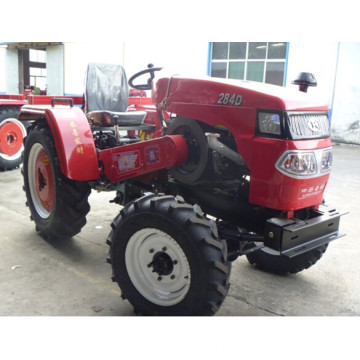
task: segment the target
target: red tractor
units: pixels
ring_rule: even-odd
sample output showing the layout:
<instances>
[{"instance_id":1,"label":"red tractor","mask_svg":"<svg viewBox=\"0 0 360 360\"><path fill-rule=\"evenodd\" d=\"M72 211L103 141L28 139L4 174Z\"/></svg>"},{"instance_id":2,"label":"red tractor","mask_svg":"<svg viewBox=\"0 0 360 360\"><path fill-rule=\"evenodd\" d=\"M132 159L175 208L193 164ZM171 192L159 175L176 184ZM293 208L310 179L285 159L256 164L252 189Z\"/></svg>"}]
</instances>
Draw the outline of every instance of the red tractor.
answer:
<instances>
[{"instance_id":1,"label":"red tractor","mask_svg":"<svg viewBox=\"0 0 360 360\"><path fill-rule=\"evenodd\" d=\"M124 206L111 224L112 229L106 241L110 248L108 257L113 273L112 278L121 288L122 297L133 305L136 313L154 315L211 315L217 312L228 292L231 264L239 255L245 255L250 263L266 271L278 273L296 273L312 266L321 258L329 243L339 237L339 219L342 214L323 203L323 194L328 181L332 162L332 152L327 107L313 101L309 94L267 84L207 78L199 79L176 76L154 78L155 72L162 69L151 66L130 78L129 85L138 90L152 90L152 104L144 101L128 107L128 84L123 68L115 65L89 64L84 111L74 106L72 99L53 99L51 106L26 105L22 107L18 120L32 122L25 140L23 172L27 203L39 234L49 240L67 239L77 234L86 223L86 216L90 209L88 199L91 189L117 192L113 202ZM150 77L145 84L135 84L135 78L149 72Z\"/></svg>"}]
</instances>

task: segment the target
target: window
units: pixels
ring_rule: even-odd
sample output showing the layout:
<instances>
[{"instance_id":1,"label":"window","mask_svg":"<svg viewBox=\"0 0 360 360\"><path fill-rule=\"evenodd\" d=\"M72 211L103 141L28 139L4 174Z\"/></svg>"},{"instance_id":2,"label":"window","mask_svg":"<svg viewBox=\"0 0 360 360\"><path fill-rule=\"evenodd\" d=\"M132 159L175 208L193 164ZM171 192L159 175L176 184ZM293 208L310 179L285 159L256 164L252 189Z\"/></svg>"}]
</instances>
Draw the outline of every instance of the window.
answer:
<instances>
[{"instance_id":1,"label":"window","mask_svg":"<svg viewBox=\"0 0 360 360\"><path fill-rule=\"evenodd\" d=\"M234 79L248 80L268 83L283 86L285 77L285 70L287 47L287 42L215 42L211 43L210 76L214 77Z\"/></svg>"},{"instance_id":2,"label":"window","mask_svg":"<svg viewBox=\"0 0 360 360\"><path fill-rule=\"evenodd\" d=\"M47 81L46 80L47 73L46 70L46 50L38 49L29 49L29 85L37 87L41 89L41 90L45 90Z\"/></svg>"}]
</instances>

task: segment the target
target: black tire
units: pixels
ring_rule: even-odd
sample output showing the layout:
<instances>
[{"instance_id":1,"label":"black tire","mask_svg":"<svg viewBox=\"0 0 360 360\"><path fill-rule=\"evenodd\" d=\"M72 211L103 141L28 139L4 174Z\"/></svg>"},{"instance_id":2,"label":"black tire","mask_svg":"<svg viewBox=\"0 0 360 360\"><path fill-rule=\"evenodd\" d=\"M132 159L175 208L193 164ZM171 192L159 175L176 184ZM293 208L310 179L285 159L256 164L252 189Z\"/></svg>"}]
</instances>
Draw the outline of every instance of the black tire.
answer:
<instances>
[{"instance_id":1,"label":"black tire","mask_svg":"<svg viewBox=\"0 0 360 360\"><path fill-rule=\"evenodd\" d=\"M8 106L1 106L0 109L0 170L11 170L19 167L22 161L21 155L23 150L23 139L26 135L26 128L27 122L23 123L17 120L20 109L21 108Z\"/></svg>"},{"instance_id":2,"label":"black tire","mask_svg":"<svg viewBox=\"0 0 360 360\"><path fill-rule=\"evenodd\" d=\"M226 243L218 238L216 225L205 218L199 207L186 204L181 197L147 195L125 206L112 223L112 230L107 240L110 247L108 262L112 264L113 280L117 282L121 289L123 299L128 299L137 314L146 315L187 316L210 315L215 314L221 305L228 292L231 264L226 261Z\"/></svg>"},{"instance_id":3,"label":"black tire","mask_svg":"<svg viewBox=\"0 0 360 360\"><path fill-rule=\"evenodd\" d=\"M198 122L192 119L181 117L177 117L176 119L172 120L166 131L166 135L183 135L186 140L188 147L188 156L187 161L183 164L170 170L171 173L179 182L190 185L195 183L205 176L208 167L209 149L204 132Z\"/></svg>"},{"instance_id":4,"label":"black tire","mask_svg":"<svg viewBox=\"0 0 360 360\"><path fill-rule=\"evenodd\" d=\"M270 249L265 248L246 255L248 260L251 264L255 265L260 269L267 272L283 275L288 274L294 274L302 271L309 268L314 265L321 258L327 249L328 243L319 247L299 255L292 258L287 257Z\"/></svg>"},{"instance_id":5,"label":"black tire","mask_svg":"<svg viewBox=\"0 0 360 360\"><path fill-rule=\"evenodd\" d=\"M24 189L26 193L27 201L31 214L31 218L35 223L36 229L42 237L48 240L60 240L70 238L80 232L82 227L86 224L86 216L90 209L88 198L91 192L90 186L85 182L74 181L67 178L61 173L58 157L50 131L46 125L37 124L30 132L28 136L25 140L25 147L23 156L24 162L22 171L24 178Z\"/></svg>"}]
</instances>

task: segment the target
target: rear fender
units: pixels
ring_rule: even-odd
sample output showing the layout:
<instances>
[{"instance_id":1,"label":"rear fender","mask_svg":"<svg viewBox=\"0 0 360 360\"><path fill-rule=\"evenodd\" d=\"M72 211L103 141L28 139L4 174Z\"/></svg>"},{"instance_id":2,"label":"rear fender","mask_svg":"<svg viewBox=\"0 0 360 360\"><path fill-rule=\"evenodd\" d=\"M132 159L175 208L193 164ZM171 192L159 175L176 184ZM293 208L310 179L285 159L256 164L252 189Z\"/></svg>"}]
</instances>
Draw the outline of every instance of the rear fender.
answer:
<instances>
[{"instance_id":1,"label":"rear fender","mask_svg":"<svg viewBox=\"0 0 360 360\"><path fill-rule=\"evenodd\" d=\"M19 117L19 121L24 121L33 120L38 121L42 119L46 120L51 131L56 147L62 173L70 179L80 181L96 180L100 174L96 150L91 130L86 117L82 110L78 108L63 106L49 107L51 106L34 106L28 105L22 107Z\"/></svg>"}]
</instances>

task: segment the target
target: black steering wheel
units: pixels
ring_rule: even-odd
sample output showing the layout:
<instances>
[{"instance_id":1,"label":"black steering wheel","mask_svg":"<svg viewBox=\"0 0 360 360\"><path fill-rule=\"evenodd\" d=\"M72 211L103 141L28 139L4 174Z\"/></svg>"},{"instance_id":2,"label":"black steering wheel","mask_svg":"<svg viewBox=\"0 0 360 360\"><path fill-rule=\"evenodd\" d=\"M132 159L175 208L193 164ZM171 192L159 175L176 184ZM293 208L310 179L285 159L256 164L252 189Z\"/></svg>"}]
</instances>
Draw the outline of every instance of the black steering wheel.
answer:
<instances>
[{"instance_id":1,"label":"black steering wheel","mask_svg":"<svg viewBox=\"0 0 360 360\"><path fill-rule=\"evenodd\" d=\"M151 90L151 83L155 76L153 72L162 70L162 67L154 67L154 65L153 64L149 64L147 69L144 70L134 74L134 75L129 78L128 84L133 88L140 90ZM150 73L150 77L147 81L147 84L142 84L136 85L133 83L135 79L142 75L147 73Z\"/></svg>"}]
</instances>

